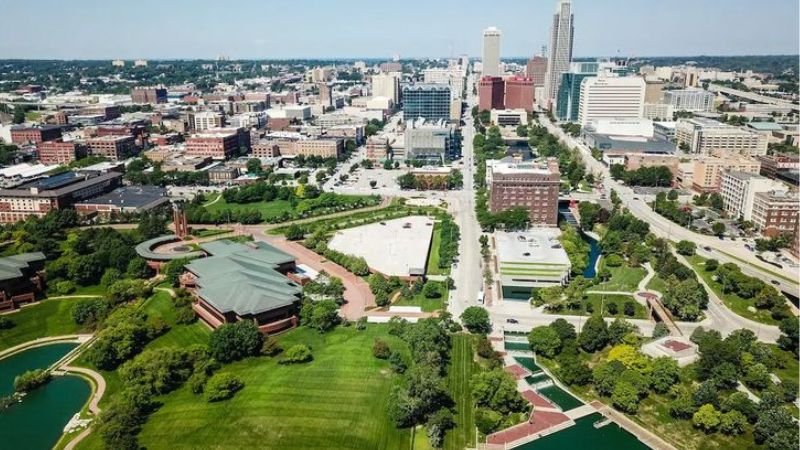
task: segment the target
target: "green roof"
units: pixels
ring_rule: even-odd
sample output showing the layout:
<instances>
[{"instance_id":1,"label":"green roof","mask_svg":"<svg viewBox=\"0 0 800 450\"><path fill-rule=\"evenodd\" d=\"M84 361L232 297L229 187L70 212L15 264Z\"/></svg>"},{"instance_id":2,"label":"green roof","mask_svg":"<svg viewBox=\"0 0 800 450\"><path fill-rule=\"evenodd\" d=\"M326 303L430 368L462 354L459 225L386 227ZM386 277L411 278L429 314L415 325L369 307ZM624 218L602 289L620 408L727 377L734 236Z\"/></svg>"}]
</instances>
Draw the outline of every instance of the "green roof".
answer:
<instances>
[{"instance_id":1,"label":"green roof","mask_svg":"<svg viewBox=\"0 0 800 450\"><path fill-rule=\"evenodd\" d=\"M225 240L203 243L200 247L212 256L191 261L185 268L197 276L198 295L215 308L222 313L233 312L240 316L257 314L290 305L298 300L302 291L301 287L276 270L279 265L294 261L293 257L263 242L243 244Z\"/></svg>"},{"instance_id":2,"label":"green roof","mask_svg":"<svg viewBox=\"0 0 800 450\"><path fill-rule=\"evenodd\" d=\"M7 257L0 258L0 281L11 280L23 276L22 269L29 267L30 264L34 262L44 261L46 258L44 254L40 252L31 252L29 253L24 253Z\"/></svg>"},{"instance_id":3,"label":"green roof","mask_svg":"<svg viewBox=\"0 0 800 450\"><path fill-rule=\"evenodd\" d=\"M168 253L156 253L151 249L164 244L178 241L180 238L176 235L165 235L145 241L135 246L135 250L138 255L148 260L159 261L167 261L184 258L194 258L204 256L204 253L200 251L191 251Z\"/></svg>"}]
</instances>

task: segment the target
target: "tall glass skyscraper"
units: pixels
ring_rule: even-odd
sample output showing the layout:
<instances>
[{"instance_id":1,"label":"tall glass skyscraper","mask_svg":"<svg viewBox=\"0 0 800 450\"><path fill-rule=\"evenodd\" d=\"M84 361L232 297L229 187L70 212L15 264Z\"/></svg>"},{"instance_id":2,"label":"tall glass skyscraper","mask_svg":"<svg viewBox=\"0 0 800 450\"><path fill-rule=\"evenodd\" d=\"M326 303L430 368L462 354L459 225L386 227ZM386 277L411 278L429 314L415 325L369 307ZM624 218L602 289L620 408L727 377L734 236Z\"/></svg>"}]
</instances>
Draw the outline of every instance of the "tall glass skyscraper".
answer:
<instances>
[{"instance_id":1,"label":"tall glass skyscraper","mask_svg":"<svg viewBox=\"0 0 800 450\"><path fill-rule=\"evenodd\" d=\"M579 112L581 83L585 78L596 76L599 70L600 64L597 62L580 62L578 63L573 63L569 71L562 74L561 80L555 105L555 114L558 119L577 123Z\"/></svg>"},{"instance_id":2,"label":"tall glass skyscraper","mask_svg":"<svg viewBox=\"0 0 800 450\"><path fill-rule=\"evenodd\" d=\"M568 71L572 59L574 28L573 17L570 0L559 0L556 12L553 17L549 49L548 65L544 89L544 106L552 109L557 96L562 74Z\"/></svg>"}]
</instances>

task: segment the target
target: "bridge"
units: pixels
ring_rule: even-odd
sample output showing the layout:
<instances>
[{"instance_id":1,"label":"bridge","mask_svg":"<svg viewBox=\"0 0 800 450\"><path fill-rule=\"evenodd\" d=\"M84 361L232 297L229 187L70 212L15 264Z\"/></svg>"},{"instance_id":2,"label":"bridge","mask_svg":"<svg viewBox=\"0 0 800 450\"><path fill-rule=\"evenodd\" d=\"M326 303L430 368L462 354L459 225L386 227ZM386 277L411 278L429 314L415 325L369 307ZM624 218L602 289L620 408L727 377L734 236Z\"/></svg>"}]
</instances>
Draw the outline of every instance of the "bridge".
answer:
<instances>
[{"instance_id":1,"label":"bridge","mask_svg":"<svg viewBox=\"0 0 800 450\"><path fill-rule=\"evenodd\" d=\"M716 92L725 94L760 103L768 104L785 108L789 108L795 111L800 111L800 105L787 101L751 92L742 91L740 90L714 84L710 84L707 89L712 92Z\"/></svg>"},{"instance_id":2,"label":"bridge","mask_svg":"<svg viewBox=\"0 0 800 450\"><path fill-rule=\"evenodd\" d=\"M682 336L683 334L680 329L675 323L671 314L663 305L660 300L659 296L651 292L638 292L634 295L645 299L649 316L652 320L663 323L666 325L669 330L671 335L676 336Z\"/></svg>"}]
</instances>

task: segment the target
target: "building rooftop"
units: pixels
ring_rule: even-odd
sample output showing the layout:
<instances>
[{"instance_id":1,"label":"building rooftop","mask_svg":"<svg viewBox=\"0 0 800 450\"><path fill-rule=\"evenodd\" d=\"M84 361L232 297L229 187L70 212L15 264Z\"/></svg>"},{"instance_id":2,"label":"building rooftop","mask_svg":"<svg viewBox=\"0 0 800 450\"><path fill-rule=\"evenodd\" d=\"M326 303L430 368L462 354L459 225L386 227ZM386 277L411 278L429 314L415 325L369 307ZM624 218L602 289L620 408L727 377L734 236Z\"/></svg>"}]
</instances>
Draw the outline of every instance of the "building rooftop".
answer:
<instances>
[{"instance_id":1,"label":"building rooftop","mask_svg":"<svg viewBox=\"0 0 800 450\"><path fill-rule=\"evenodd\" d=\"M90 204L94 205L99 204L111 205L123 208L134 208L153 207L159 204L167 203L169 200L166 189L158 186L128 186L120 187L110 192L94 198L81 201L79 204Z\"/></svg>"},{"instance_id":2,"label":"building rooftop","mask_svg":"<svg viewBox=\"0 0 800 450\"><path fill-rule=\"evenodd\" d=\"M552 228L535 229L524 232L495 232L494 235L497 248L498 261L501 265L509 263L513 265L528 266L532 268L539 267L545 270L549 267L556 269L562 269L571 267L570 261L558 238L561 234L560 230Z\"/></svg>"},{"instance_id":3,"label":"building rooftop","mask_svg":"<svg viewBox=\"0 0 800 450\"><path fill-rule=\"evenodd\" d=\"M559 174L557 163L553 164L550 160L528 161L521 161L513 157L509 156L499 160L486 160L487 169L493 173L510 174Z\"/></svg>"},{"instance_id":4,"label":"building rooftop","mask_svg":"<svg viewBox=\"0 0 800 450\"><path fill-rule=\"evenodd\" d=\"M0 258L0 281L10 280L23 276L21 269L26 268L33 262L45 261L45 255L40 252L31 252Z\"/></svg>"},{"instance_id":5,"label":"building rooftop","mask_svg":"<svg viewBox=\"0 0 800 450\"><path fill-rule=\"evenodd\" d=\"M197 277L198 295L220 312L233 312L240 316L254 315L289 305L299 300L302 288L277 271L278 266L295 261L293 257L263 242L244 244L226 240L220 240L201 244L201 248L212 256L196 260L187 265L186 269Z\"/></svg>"},{"instance_id":6,"label":"building rooftop","mask_svg":"<svg viewBox=\"0 0 800 450\"><path fill-rule=\"evenodd\" d=\"M749 122L746 127L753 129L757 131L780 131L784 129L780 124L773 122Z\"/></svg>"}]
</instances>

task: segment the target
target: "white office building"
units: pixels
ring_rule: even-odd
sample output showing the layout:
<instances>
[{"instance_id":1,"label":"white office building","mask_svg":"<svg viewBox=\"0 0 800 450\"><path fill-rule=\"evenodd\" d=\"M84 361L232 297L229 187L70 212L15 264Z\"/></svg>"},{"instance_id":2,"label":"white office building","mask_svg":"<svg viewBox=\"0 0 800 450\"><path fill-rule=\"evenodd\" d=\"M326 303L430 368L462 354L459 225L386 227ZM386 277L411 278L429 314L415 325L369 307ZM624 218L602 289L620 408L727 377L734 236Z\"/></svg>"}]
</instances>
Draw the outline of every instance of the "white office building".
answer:
<instances>
[{"instance_id":1,"label":"white office building","mask_svg":"<svg viewBox=\"0 0 800 450\"><path fill-rule=\"evenodd\" d=\"M715 97L713 93L705 91L701 89L685 89L683 90L673 90L664 92L664 102L673 106L675 111L704 112L708 112L712 111Z\"/></svg>"},{"instance_id":2,"label":"white office building","mask_svg":"<svg viewBox=\"0 0 800 450\"><path fill-rule=\"evenodd\" d=\"M766 155L769 137L767 135L740 127L731 126L711 119L696 117L687 119L680 119L677 123L675 129L675 137L678 145L685 148L687 152L691 153L707 155L717 151L736 153L747 156Z\"/></svg>"},{"instance_id":3,"label":"white office building","mask_svg":"<svg viewBox=\"0 0 800 450\"><path fill-rule=\"evenodd\" d=\"M783 190L786 188L782 183L757 174L747 172L735 171L726 171L722 173L720 184L720 194L722 198L725 211L729 213L729 217L734 218L739 218L743 220L752 220L753 216L753 208L756 194L776 190Z\"/></svg>"},{"instance_id":4,"label":"white office building","mask_svg":"<svg viewBox=\"0 0 800 450\"><path fill-rule=\"evenodd\" d=\"M674 108L671 104L661 103L645 103L643 107L643 118L657 121L670 120L673 118Z\"/></svg>"},{"instance_id":5,"label":"white office building","mask_svg":"<svg viewBox=\"0 0 800 450\"><path fill-rule=\"evenodd\" d=\"M502 72L500 68L500 47L501 31L494 27L489 27L483 31L482 76L500 76Z\"/></svg>"},{"instance_id":6,"label":"white office building","mask_svg":"<svg viewBox=\"0 0 800 450\"><path fill-rule=\"evenodd\" d=\"M583 79L580 92L579 119L580 125L585 126L591 122L602 119L624 119L641 118L643 114L644 100L646 84L642 77L618 77L607 74L600 74L600 76Z\"/></svg>"},{"instance_id":7,"label":"white office building","mask_svg":"<svg viewBox=\"0 0 800 450\"><path fill-rule=\"evenodd\" d=\"M202 131L214 128L221 128L225 126L224 116L222 113L214 111L203 111L194 114L193 124L195 131Z\"/></svg>"},{"instance_id":8,"label":"white office building","mask_svg":"<svg viewBox=\"0 0 800 450\"><path fill-rule=\"evenodd\" d=\"M549 51L542 106L549 108L553 105L557 96L561 80L562 74L568 71L572 59L574 28L573 17L570 0L558 0L557 9L553 17L549 47Z\"/></svg>"},{"instance_id":9,"label":"white office building","mask_svg":"<svg viewBox=\"0 0 800 450\"><path fill-rule=\"evenodd\" d=\"M462 98L464 89L464 80L466 75L464 70L458 66L447 68L431 68L423 70L424 83L437 83L446 84L451 87L451 99Z\"/></svg>"}]
</instances>

